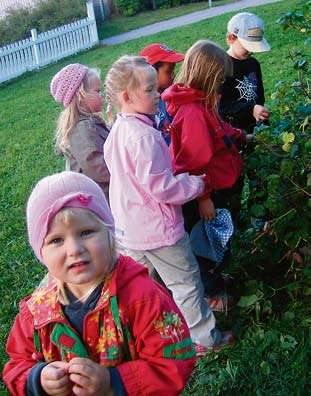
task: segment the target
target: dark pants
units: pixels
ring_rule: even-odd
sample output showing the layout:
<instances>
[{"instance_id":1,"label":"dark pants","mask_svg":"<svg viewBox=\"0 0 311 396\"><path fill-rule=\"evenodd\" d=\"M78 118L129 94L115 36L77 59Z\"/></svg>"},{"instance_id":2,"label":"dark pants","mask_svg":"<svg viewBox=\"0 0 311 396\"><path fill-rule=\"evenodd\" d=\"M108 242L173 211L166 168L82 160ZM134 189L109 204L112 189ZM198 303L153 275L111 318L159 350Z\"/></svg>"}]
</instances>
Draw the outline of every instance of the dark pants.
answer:
<instances>
[{"instance_id":1,"label":"dark pants","mask_svg":"<svg viewBox=\"0 0 311 396\"><path fill-rule=\"evenodd\" d=\"M217 295L224 291L226 287L224 280L221 274L228 265L230 260L230 249L225 254L221 263L216 263L212 261L205 258L199 256L195 256L198 262L200 270L202 282L204 286L205 297L206 296L210 297L211 296Z\"/></svg>"},{"instance_id":2,"label":"dark pants","mask_svg":"<svg viewBox=\"0 0 311 396\"><path fill-rule=\"evenodd\" d=\"M218 294L225 289L225 286L223 278L221 274L225 268L229 265L230 259L230 247L228 242L228 250L225 254L221 263L216 263L208 259L202 257L196 256L200 269L202 279L205 289L205 294L208 296L212 296ZM241 196L244 184L244 178L241 176L232 188L228 189L213 191L211 195L215 208L223 208L228 209L231 213L233 223L236 224L238 215L241 207ZM185 229L190 234L193 227L200 220L198 200L192 200L182 206Z\"/></svg>"}]
</instances>

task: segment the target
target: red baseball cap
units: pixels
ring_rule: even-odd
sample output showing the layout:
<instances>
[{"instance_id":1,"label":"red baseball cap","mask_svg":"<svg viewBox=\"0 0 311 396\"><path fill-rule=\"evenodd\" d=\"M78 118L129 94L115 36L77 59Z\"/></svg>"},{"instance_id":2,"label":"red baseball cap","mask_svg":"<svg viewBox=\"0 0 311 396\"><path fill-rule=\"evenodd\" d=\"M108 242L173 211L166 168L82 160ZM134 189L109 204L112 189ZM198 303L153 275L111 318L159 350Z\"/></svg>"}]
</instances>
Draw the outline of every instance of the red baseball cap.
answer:
<instances>
[{"instance_id":1,"label":"red baseball cap","mask_svg":"<svg viewBox=\"0 0 311 396\"><path fill-rule=\"evenodd\" d=\"M145 48L140 51L139 55L145 57L150 64L153 65L159 62L177 63L184 60L184 54L177 53L175 52L170 48L166 45L162 44L152 44L145 47Z\"/></svg>"}]
</instances>

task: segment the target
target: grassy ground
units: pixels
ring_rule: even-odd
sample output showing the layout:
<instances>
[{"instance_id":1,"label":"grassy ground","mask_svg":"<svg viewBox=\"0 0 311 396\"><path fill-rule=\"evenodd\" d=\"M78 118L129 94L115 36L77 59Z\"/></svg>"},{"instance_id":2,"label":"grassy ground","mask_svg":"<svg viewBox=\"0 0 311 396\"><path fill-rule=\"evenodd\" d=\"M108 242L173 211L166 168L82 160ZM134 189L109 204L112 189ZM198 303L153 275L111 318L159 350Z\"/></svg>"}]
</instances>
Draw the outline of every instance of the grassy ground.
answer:
<instances>
[{"instance_id":1,"label":"grassy ground","mask_svg":"<svg viewBox=\"0 0 311 396\"><path fill-rule=\"evenodd\" d=\"M132 17L127 18L127 17L114 16L98 26L98 33L100 39L127 32L134 29L158 22L166 20L193 12L209 8L209 2L207 1L195 3L185 4L180 6L167 9L159 9L152 11L142 12ZM222 5L234 2L237 0L214 0L212 3L212 7L216 7Z\"/></svg>"},{"instance_id":2,"label":"grassy ground","mask_svg":"<svg viewBox=\"0 0 311 396\"><path fill-rule=\"evenodd\" d=\"M142 47L153 42L163 42L180 52L184 51L198 39L207 38L225 47L226 23L233 14L229 13L191 25L110 47L98 47L17 79L0 87L0 156L1 160L0 219L1 223L0 238L0 371L6 361L5 342L17 311L20 299L30 293L43 275L44 269L34 258L27 241L25 218L25 204L30 191L39 178L63 169L65 163L54 155L53 146L55 122L62 107L54 102L49 92L49 84L54 74L67 63L78 62L101 69L103 78L114 60L124 54L137 54ZM237 335L237 343L221 352L199 361L184 395L269 396L306 396L311 394L310 356L310 302L297 300L294 291L291 295L271 290L272 278L244 280L247 270L240 261L235 267L237 294L244 292L246 287L265 293L257 304L245 309L235 309L227 314L216 314L219 325L222 329L233 328ZM272 4L250 9L266 21L266 36L272 48L271 53L258 56L262 66L268 106L274 84L280 80L291 80L292 67L287 56L289 49L303 48L305 37L298 32L292 31L283 32L275 22L281 12L287 12L297 4L297 0L285 0ZM273 274L273 285L284 283L283 275ZM0 396L9 394L0 381Z\"/></svg>"}]
</instances>

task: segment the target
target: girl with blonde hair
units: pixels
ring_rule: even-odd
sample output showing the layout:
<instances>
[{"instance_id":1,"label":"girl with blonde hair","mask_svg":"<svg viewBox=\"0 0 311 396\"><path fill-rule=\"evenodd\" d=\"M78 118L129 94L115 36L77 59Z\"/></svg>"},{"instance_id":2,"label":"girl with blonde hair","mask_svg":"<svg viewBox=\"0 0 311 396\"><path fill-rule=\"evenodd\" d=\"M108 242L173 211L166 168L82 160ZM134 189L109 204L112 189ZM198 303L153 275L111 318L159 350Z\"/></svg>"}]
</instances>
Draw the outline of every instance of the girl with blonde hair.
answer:
<instances>
[{"instance_id":1,"label":"girl with blonde hair","mask_svg":"<svg viewBox=\"0 0 311 396\"><path fill-rule=\"evenodd\" d=\"M20 309L9 335L6 350L10 358L4 368L3 377L12 396L38 395L61 396L89 395L94 396L128 395L137 396L176 396L180 395L192 371L195 361L195 352L185 320L168 292L149 277L146 268L129 257L116 254L113 243L113 221L110 209L100 188L94 181L82 174L64 171L41 179L33 189L27 203L27 224L29 241L38 259L46 266L47 274L34 291L20 302Z\"/></svg>"},{"instance_id":2,"label":"girl with blonde hair","mask_svg":"<svg viewBox=\"0 0 311 396\"><path fill-rule=\"evenodd\" d=\"M195 175L205 174L204 182L205 186L203 194L197 199L190 202L183 206L186 230L190 233L193 227L199 220L210 221L216 218L216 208L228 208L234 220L240 203L236 207L233 203L236 198L240 199L241 185L241 177L243 162L238 146L248 143L253 139L253 135L245 135L240 129L236 129L221 120L218 114L217 109L219 98L219 88L224 79L232 73L232 63L227 53L216 44L207 40L198 40L186 53L185 58L179 74L176 79L176 83L163 92L162 97L173 120L170 126L171 140L170 151L173 163L173 171L175 175L186 172ZM213 276L205 281L206 296L211 308L216 311L222 311L233 302L223 291L224 283L220 274L215 279L215 270ZM206 266L206 260L202 260L204 269Z\"/></svg>"},{"instance_id":3,"label":"girl with blonde hair","mask_svg":"<svg viewBox=\"0 0 311 396\"><path fill-rule=\"evenodd\" d=\"M104 192L108 200L109 180L110 176L104 160L103 151L103 146L108 136L109 130L101 114L103 99L101 91L101 84L99 72L95 69L77 63L68 65L59 71L53 78L50 85L50 91L56 102L62 102L65 108L59 116L56 134L56 139L55 150L58 155L66 157L66 170L82 173L88 176L98 183Z\"/></svg>"},{"instance_id":4,"label":"girl with blonde hair","mask_svg":"<svg viewBox=\"0 0 311 396\"><path fill-rule=\"evenodd\" d=\"M189 238L184 229L181 204L193 199L201 194L204 186L203 175L190 176L187 172L174 176L172 172L172 164L167 145L158 130L154 129L152 116L157 112L159 98L157 72L142 56L123 56L113 64L106 77L105 84L108 100L114 105L118 107L119 113L104 146L104 155L111 176L109 193L112 213L115 221L115 236L121 251L149 268L154 268L170 291L177 305L183 314L187 323L198 354L204 354L224 343L232 342L233 336L231 332L220 332L215 323L215 317L203 297L203 290L198 265L191 250ZM122 184L122 193L119 192Z\"/></svg>"}]
</instances>

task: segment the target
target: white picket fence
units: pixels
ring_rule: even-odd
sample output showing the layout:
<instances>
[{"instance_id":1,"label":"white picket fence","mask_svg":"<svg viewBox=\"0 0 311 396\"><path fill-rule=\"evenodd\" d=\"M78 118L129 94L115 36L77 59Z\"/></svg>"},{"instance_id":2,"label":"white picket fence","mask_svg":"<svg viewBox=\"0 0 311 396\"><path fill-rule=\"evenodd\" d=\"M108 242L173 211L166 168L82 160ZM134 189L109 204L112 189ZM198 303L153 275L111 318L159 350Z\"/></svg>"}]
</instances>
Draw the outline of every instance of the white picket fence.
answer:
<instances>
[{"instance_id":1,"label":"white picket fence","mask_svg":"<svg viewBox=\"0 0 311 396\"><path fill-rule=\"evenodd\" d=\"M87 18L75 22L37 35L36 29L31 30L31 38L23 40L17 42L0 48L0 83L11 79L29 71L36 69L65 57L76 53L84 49L89 48L99 42L93 4L92 2L87 2Z\"/></svg>"},{"instance_id":2,"label":"white picket fence","mask_svg":"<svg viewBox=\"0 0 311 396\"><path fill-rule=\"evenodd\" d=\"M39 0L0 0L0 18L4 18L6 16L7 12L6 12L9 8L30 7L36 4Z\"/></svg>"}]
</instances>

